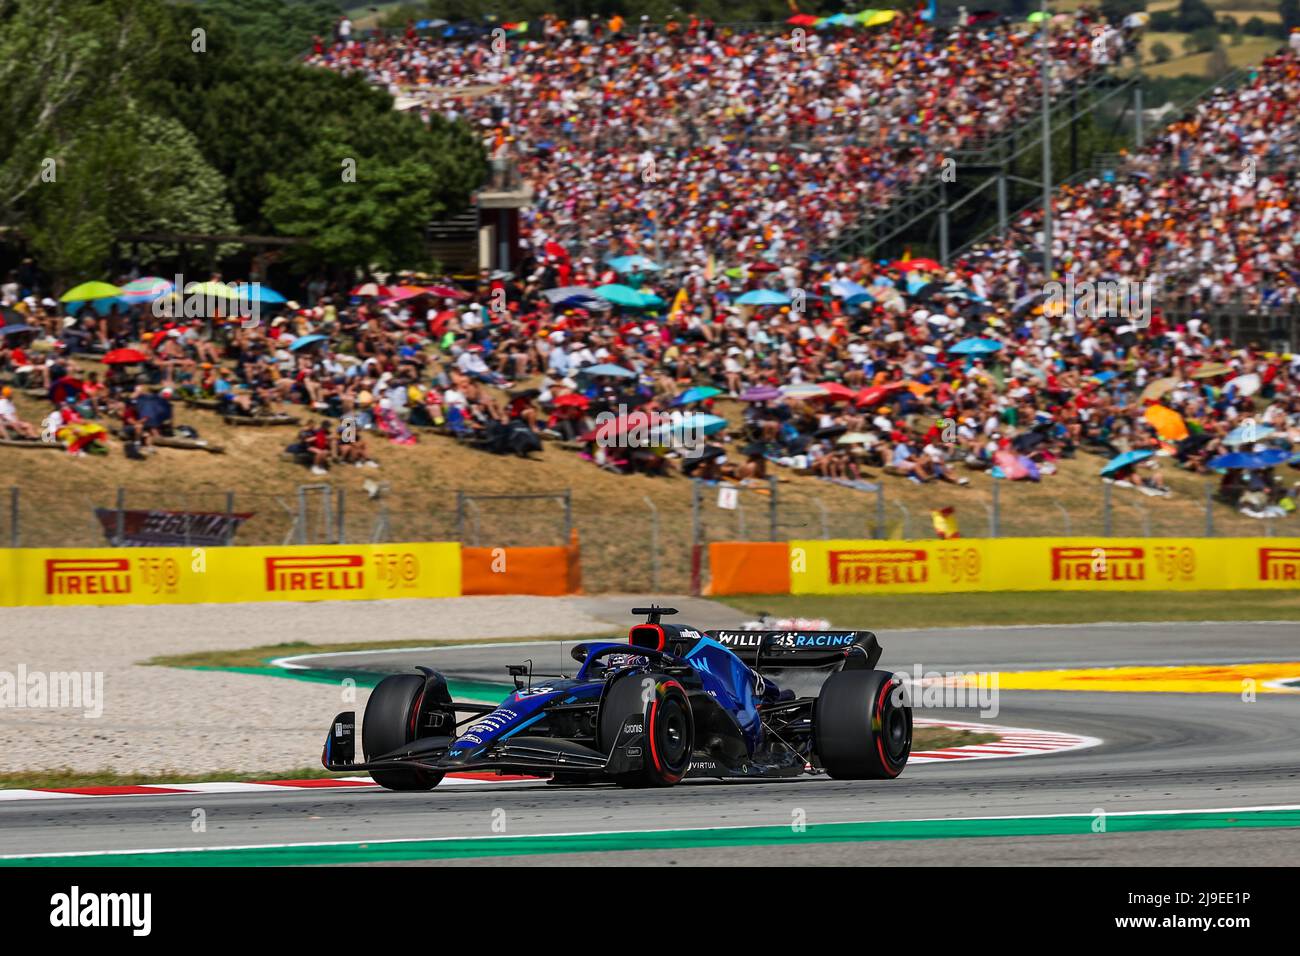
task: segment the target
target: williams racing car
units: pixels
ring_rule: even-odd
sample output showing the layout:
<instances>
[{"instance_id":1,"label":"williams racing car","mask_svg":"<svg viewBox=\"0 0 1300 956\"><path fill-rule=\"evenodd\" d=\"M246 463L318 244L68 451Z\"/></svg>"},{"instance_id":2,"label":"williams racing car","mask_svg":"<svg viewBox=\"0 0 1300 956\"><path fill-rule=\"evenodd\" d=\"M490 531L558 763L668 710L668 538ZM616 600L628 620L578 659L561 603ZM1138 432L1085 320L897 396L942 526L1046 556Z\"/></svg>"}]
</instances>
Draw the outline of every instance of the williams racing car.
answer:
<instances>
[{"instance_id":1,"label":"williams racing car","mask_svg":"<svg viewBox=\"0 0 1300 956\"><path fill-rule=\"evenodd\" d=\"M900 775L911 751L913 718L899 677L876 668L882 649L870 631L702 631L661 621L676 609L653 606L632 611L648 619L631 627L628 643L592 642L574 646L571 657L580 664L574 676L533 674L531 665L510 665L516 688L498 707L451 699L446 678L431 668L386 677L374 688L365 710L360 739L365 761L356 761L356 713L338 714L327 737L322 759L328 771L367 771L377 783L391 790L429 790L451 772L478 771L549 776L557 783L608 781L627 787L663 787L688 777L765 779L824 773L836 779L887 779ZM777 680L816 687L802 697Z\"/></svg>"}]
</instances>

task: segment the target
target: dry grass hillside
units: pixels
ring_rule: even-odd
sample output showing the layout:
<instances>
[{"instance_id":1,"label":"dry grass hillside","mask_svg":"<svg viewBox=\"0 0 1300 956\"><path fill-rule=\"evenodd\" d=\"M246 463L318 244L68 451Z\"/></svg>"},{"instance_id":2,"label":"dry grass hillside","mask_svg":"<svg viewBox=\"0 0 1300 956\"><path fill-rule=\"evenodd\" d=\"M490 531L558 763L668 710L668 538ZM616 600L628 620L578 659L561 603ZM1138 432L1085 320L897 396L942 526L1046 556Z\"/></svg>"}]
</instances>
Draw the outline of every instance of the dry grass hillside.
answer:
<instances>
[{"instance_id":1,"label":"dry grass hillside","mask_svg":"<svg viewBox=\"0 0 1300 956\"><path fill-rule=\"evenodd\" d=\"M318 479L280 456L294 429L229 427L213 412L177 406L177 419L225 448L224 455L162 448L144 462L125 459L119 442L111 442L109 455L74 458L59 451L0 447L0 485L20 488L19 533L23 546L87 546L105 543L92 508L115 506L118 488L125 488L127 507L224 511L231 491L235 510L255 513L236 538L245 545L291 541L300 485L326 484L344 493L344 540L448 540L460 534L467 543L485 545L559 544L563 539L564 510L559 500L482 500L466 508L460 524L456 513L457 491L479 494L572 493L572 517L583 547L585 584L589 591L676 590L687 587L692 533L691 482L681 477L658 478L612 475L551 442L530 460L491 455L436 434L421 434L419 444L405 448L369 440L382 467L376 470L334 466L328 478ZM1099 458L1085 454L1039 484L999 483L1000 530L1003 535L1094 534L1103 533L1103 484L1098 480ZM777 538L864 537L879 529L877 495L778 470ZM884 487L884 533L890 537L931 537L929 510L953 505L964 537L986 536L994 497L994 480L971 472L971 486L921 485L877 474ZM1132 490L1114 489L1112 527L1114 534L1199 535L1205 531L1205 480L1165 467L1175 495L1167 499L1142 497ZM719 509L716 488L705 487L701 497L700 522L705 540L764 539L770 534L771 499L765 488L742 491L739 510ZM334 539L318 492L308 492L304 538L314 543ZM1213 516L1218 534L1264 534L1264 526L1216 504ZM18 395L19 412L35 422L45 413L44 402ZM0 510L0 543L12 540L8 499ZM716 410L736 421L740 403L723 401ZM368 494L366 482L384 483L377 499ZM656 546L653 515L659 513Z\"/></svg>"}]
</instances>

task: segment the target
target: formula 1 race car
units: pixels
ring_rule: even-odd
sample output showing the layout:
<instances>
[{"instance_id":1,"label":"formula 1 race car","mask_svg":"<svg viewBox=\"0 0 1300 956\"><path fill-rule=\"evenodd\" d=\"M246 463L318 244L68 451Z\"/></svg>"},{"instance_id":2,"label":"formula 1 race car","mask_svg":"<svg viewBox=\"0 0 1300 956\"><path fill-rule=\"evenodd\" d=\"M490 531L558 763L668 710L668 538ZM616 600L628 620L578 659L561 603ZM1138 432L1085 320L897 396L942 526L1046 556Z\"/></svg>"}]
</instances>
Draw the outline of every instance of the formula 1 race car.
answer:
<instances>
[{"instance_id":1,"label":"formula 1 race car","mask_svg":"<svg viewBox=\"0 0 1300 956\"><path fill-rule=\"evenodd\" d=\"M609 780L626 787L670 786L687 777L767 779L824 773L836 779L884 779L896 777L906 765L911 749L913 719L900 678L875 668L882 650L871 631L704 631L660 622L676 609L653 606L632 611L648 620L631 628L628 643L587 642L573 647L572 658L581 665L574 676L533 674L531 665L510 665L516 688L498 707L451 699L445 677L430 668L386 677L374 688L365 710L361 738L364 762L355 761L355 712L338 714L324 746L322 763L330 771L367 771L377 783L391 790L429 790L449 772L470 771L549 775L559 784ZM806 697L777 685L789 675L789 681L821 685Z\"/></svg>"}]
</instances>

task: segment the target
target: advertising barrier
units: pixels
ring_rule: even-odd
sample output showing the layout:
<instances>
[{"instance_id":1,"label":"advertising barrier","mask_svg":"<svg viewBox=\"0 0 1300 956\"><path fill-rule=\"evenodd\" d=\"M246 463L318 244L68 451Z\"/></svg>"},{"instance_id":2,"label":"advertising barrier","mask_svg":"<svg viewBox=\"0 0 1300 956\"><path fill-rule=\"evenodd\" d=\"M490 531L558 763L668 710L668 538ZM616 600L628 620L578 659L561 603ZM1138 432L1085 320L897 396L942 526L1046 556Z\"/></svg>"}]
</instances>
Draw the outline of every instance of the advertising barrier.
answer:
<instances>
[{"instance_id":1,"label":"advertising barrier","mask_svg":"<svg viewBox=\"0 0 1300 956\"><path fill-rule=\"evenodd\" d=\"M262 547L145 547L125 549L0 549L0 606L173 604L451 597L461 595L461 557L458 543L405 543L401 544Z\"/></svg>"},{"instance_id":2,"label":"advertising barrier","mask_svg":"<svg viewBox=\"0 0 1300 956\"><path fill-rule=\"evenodd\" d=\"M581 573L576 531L570 544L565 546L535 547L462 548L462 594L467 595L500 595L521 594L554 596L581 592Z\"/></svg>"},{"instance_id":3,"label":"advertising barrier","mask_svg":"<svg viewBox=\"0 0 1300 956\"><path fill-rule=\"evenodd\" d=\"M714 574L710 594L769 593L782 572L779 563L784 557L791 594L935 593L985 591L1132 591L1282 589L1300 588L1300 538L1109 538L1071 537L894 541L868 540L797 540L786 543L784 555L770 546L733 542L710 545L711 564L723 572Z\"/></svg>"}]
</instances>

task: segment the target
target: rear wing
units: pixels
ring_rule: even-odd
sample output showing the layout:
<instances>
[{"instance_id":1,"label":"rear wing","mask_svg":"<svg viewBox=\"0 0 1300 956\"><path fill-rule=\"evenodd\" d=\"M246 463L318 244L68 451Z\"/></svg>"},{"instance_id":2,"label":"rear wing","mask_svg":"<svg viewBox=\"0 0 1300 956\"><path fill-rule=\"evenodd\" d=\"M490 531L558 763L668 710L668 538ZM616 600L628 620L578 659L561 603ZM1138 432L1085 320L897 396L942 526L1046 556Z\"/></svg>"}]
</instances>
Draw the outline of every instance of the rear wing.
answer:
<instances>
[{"instance_id":1,"label":"rear wing","mask_svg":"<svg viewBox=\"0 0 1300 956\"><path fill-rule=\"evenodd\" d=\"M837 630L794 630L774 631L717 629L705 631L705 635L728 648L750 667L756 669L767 667L824 667L842 663L845 669L874 669L883 651L875 634L869 631Z\"/></svg>"}]
</instances>

